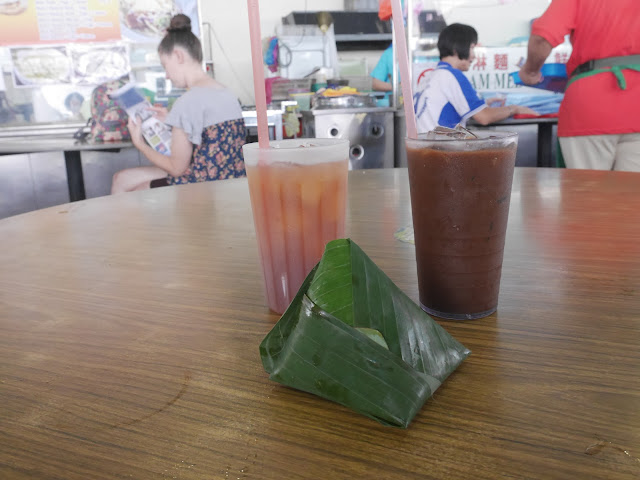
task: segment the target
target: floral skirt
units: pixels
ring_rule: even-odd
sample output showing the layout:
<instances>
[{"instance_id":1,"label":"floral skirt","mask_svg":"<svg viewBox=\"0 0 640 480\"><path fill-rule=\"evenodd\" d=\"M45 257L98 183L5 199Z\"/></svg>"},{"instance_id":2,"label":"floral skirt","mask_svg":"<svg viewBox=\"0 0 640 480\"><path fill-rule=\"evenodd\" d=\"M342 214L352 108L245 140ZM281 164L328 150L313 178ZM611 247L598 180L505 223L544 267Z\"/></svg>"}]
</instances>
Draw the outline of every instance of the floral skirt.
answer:
<instances>
[{"instance_id":1,"label":"floral skirt","mask_svg":"<svg viewBox=\"0 0 640 480\"><path fill-rule=\"evenodd\" d=\"M168 176L167 180L170 185L202 182L241 177L246 175L242 149L246 139L246 130L243 118L227 121L207 127L203 131L201 144L194 147L190 165L183 175L178 177Z\"/></svg>"}]
</instances>

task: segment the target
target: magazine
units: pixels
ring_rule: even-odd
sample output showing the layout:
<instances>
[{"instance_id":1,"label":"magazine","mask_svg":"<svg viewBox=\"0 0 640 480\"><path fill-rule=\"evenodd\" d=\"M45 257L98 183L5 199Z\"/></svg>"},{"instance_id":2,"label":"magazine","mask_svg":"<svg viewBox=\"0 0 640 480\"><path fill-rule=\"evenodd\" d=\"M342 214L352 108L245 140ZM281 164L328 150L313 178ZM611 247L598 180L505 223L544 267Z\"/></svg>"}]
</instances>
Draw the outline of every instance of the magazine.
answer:
<instances>
[{"instance_id":1,"label":"magazine","mask_svg":"<svg viewBox=\"0 0 640 480\"><path fill-rule=\"evenodd\" d=\"M142 92L134 83L129 83L110 94L110 96L131 118L135 119L141 123L143 136L149 145L157 151L165 155L170 155L171 143L171 128L159 120L153 115L150 109L151 105Z\"/></svg>"}]
</instances>

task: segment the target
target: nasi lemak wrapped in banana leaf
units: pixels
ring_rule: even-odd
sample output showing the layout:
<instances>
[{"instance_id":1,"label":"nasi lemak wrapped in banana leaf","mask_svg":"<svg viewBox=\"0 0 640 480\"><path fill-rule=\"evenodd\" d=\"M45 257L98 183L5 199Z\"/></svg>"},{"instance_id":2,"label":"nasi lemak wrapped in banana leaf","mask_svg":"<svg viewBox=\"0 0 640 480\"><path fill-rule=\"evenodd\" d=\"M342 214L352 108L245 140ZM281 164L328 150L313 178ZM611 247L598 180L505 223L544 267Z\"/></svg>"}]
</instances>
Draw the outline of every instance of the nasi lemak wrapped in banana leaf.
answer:
<instances>
[{"instance_id":1,"label":"nasi lemak wrapped in banana leaf","mask_svg":"<svg viewBox=\"0 0 640 480\"><path fill-rule=\"evenodd\" d=\"M471 352L450 335L399 289L354 242L347 238L329 242L320 262L308 276L290 306L259 346L264 367L274 381L337 402L384 424L406 428L425 402Z\"/></svg>"}]
</instances>

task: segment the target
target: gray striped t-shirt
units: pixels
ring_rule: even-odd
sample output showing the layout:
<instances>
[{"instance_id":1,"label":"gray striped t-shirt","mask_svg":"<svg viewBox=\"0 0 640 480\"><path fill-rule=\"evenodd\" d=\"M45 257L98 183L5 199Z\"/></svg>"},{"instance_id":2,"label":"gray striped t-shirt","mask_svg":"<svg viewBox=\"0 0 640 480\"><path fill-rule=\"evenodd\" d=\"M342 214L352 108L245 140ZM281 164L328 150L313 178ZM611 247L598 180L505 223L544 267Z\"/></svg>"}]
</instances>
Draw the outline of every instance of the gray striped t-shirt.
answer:
<instances>
[{"instance_id":1,"label":"gray striped t-shirt","mask_svg":"<svg viewBox=\"0 0 640 480\"><path fill-rule=\"evenodd\" d=\"M223 122L242 118L242 110L238 99L228 88L199 87L193 87L176 100L166 119L165 124L183 129L192 143L198 145L202 142L202 131L207 127Z\"/></svg>"}]
</instances>

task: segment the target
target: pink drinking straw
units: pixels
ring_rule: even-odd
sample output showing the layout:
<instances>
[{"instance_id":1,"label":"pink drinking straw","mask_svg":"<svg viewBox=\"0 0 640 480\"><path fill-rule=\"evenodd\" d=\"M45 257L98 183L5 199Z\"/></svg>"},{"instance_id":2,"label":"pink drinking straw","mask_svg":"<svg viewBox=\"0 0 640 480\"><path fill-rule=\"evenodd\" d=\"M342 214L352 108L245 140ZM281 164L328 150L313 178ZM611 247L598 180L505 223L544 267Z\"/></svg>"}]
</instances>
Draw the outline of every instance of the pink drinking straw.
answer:
<instances>
[{"instance_id":1,"label":"pink drinking straw","mask_svg":"<svg viewBox=\"0 0 640 480\"><path fill-rule=\"evenodd\" d=\"M392 19L395 32L395 42L396 54L399 64L404 105L407 135L411 139L417 139L417 132L416 121L413 103L413 97L411 83L411 79L408 61L408 56L402 10L400 0L391 0L392 14Z\"/></svg>"},{"instance_id":2,"label":"pink drinking straw","mask_svg":"<svg viewBox=\"0 0 640 480\"><path fill-rule=\"evenodd\" d=\"M264 74L263 65L260 24L259 4L258 0L247 0L250 32L251 49L254 85L254 93L256 106L257 118L258 141L260 149L269 149L269 138Z\"/></svg>"}]
</instances>

